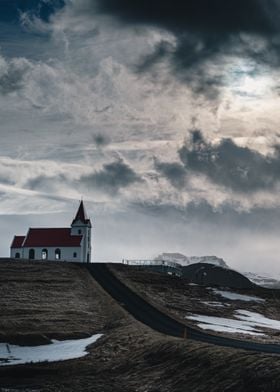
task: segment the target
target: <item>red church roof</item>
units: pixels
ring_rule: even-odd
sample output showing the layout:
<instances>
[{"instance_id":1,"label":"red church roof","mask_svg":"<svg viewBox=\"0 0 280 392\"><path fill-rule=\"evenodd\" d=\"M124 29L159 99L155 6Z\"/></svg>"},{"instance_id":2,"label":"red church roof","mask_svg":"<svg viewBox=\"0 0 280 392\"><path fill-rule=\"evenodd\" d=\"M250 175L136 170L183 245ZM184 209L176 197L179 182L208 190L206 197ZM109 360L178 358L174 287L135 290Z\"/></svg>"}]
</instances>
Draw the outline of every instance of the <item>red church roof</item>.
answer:
<instances>
[{"instance_id":1,"label":"red church roof","mask_svg":"<svg viewBox=\"0 0 280 392\"><path fill-rule=\"evenodd\" d=\"M81 201L80 204L79 208L75 217L72 223L72 225L77 222L79 221L83 223L84 224L89 224L91 225L90 219L88 219L85 209L83 201Z\"/></svg>"},{"instance_id":2,"label":"red church roof","mask_svg":"<svg viewBox=\"0 0 280 392\"><path fill-rule=\"evenodd\" d=\"M25 236L15 236L12 242L11 247L12 248L21 248L23 243L25 239Z\"/></svg>"},{"instance_id":3,"label":"red church roof","mask_svg":"<svg viewBox=\"0 0 280 392\"><path fill-rule=\"evenodd\" d=\"M24 247L80 247L82 239L82 235L71 235L71 228L30 228L26 237L22 245Z\"/></svg>"}]
</instances>

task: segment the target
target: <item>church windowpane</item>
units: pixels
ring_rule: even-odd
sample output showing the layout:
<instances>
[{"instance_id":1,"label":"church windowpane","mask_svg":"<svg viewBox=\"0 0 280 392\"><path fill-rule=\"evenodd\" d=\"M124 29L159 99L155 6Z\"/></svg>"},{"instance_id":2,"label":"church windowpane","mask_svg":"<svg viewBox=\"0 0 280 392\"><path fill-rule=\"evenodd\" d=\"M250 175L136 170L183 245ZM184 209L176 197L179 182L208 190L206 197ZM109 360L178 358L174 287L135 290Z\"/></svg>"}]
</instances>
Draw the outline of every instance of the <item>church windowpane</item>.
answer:
<instances>
[{"instance_id":1,"label":"church windowpane","mask_svg":"<svg viewBox=\"0 0 280 392\"><path fill-rule=\"evenodd\" d=\"M77 253L75 251L73 254L74 259L75 258L77 257Z\"/></svg>"},{"instance_id":2,"label":"church windowpane","mask_svg":"<svg viewBox=\"0 0 280 392\"><path fill-rule=\"evenodd\" d=\"M61 250L60 249L56 249L55 252L55 258L56 260L60 260L61 258Z\"/></svg>"},{"instance_id":3,"label":"church windowpane","mask_svg":"<svg viewBox=\"0 0 280 392\"><path fill-rule=\"evenodd\" d=\"M15 258L20 258L20 253L17 252L15 255Z\"/></svg>"},{"instance_id":4,"label":"church windowpane","mask_svg":"<svg viewBox=\"0 0 280 392\"><path fill-rule=\"evenodd\" d=\"M42 258L43 260L47 260L48 258L48 250L47 249L43 249L42 252Z\"/></svg>"},{"instance_id":5,"label":"church windowpane","mask_svg":"<svg viewBox=\"0 0 280 392\"><path fill-rule=\"evenodd\" d=\"M35 257L35 253L34 249L30 249L29 252L29 259L34 259Z\"/></svg>"}]
</instances>

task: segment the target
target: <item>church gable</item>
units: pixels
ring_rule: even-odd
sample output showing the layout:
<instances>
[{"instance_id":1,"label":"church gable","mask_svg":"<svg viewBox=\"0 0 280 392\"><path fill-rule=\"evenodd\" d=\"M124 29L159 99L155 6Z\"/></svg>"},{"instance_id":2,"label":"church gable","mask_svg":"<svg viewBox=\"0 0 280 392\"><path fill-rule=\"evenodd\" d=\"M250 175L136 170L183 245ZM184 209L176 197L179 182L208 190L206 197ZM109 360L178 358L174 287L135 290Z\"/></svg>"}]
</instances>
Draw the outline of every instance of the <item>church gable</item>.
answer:
<instances>
[{"instance_id":1,"label":"church gable","mask_svg":"<svg viewBox=\"0 0 280 392\"><path fill-rule=\"evenodd\" d=\"M21 248L24 241L26 237L24 236L14 236L14 238L11 245L11 248Z\"/></svg>"}]
</instances>

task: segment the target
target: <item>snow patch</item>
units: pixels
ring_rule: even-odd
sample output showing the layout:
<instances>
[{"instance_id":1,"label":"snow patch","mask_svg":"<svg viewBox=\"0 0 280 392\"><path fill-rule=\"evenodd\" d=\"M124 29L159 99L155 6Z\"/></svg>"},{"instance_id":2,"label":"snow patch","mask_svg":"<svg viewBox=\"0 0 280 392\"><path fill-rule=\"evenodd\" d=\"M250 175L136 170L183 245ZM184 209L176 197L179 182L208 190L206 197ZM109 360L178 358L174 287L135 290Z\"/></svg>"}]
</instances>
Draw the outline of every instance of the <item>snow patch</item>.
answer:
<instances>
[{"instance_id":1,"label":"snow patch","mask_svg":"<svg viewBox=\"0 0 280 392\"><path fill-rule=\"evenodd\" d=\"M280 330L280 321L268 318L258 313L252 312L245 310L236 310L235 315L236 319L234 319L219 317L193 314L185 317L190 320L197 321L200 328L206 330L210 330L218 332L236 333L240 333L249 335L262 336L266 336L263 330L264 328L267 329Z\"/></svg>"},{"instance_id":2,"label":"snow patch","mask_svg":"<svg viewBox=\"0 0 280 392\"><path fill-rule=\"evenodd\" d=\"M214 331L218 332L239 333L260 336L265 336L261 332L256 329L255 326L239 320L212 316L198 315L193 315L185 317L188 319L199 322L198 325L201 329Z\"/></svg>"},{"instance_id":3,"label":"snow patch","mask_svg":"<svg viewBox=\"0 0 280 392\"><path fill-rule=\"evenodd\" d=\"M239 319L256 325L264 328L268 328L276 330L280 330L280 321L278 320L268 318L258 313L245 310L237 310L236 312Z\"/></svg>"},{"instance_id":4,"label":"snow patch","mask_svg":"<svg viewBox=\"0 0 280 392\"><path fill-rule=\"evenodd\" d=\"M249 302L257 302L262 303L260 302L265 302L265 299L259 298L261 297L251 296L236 293L229 291L225 291L216 289L212 289L212 291L216 294L221 296L224 298L231 300L237 300Z\"/></svg>"},{"instance_id":5,"label":"snow patch","mask_svg":"<svg viewBox=\"0 0 280 392\"><path fill-rule=\"evenodd\" d=\"M202 304L213 307L223 307L230 306L229 304L225 304L217 301L201 301Z\"/></svg>"},{"instance_id":6,"label":"snow patch","mask_svg":"<svg viewBox=\"0 0 280 392\"><path fill-rule=\"evenodd\" d=\"M79 358L87 355L88 353L86 350L87 347L97 341L103 334L97 334L88 338L75 340L69 340L61 341L53 340L51 344L32 347L20 346L12 345L4 343L0 343L0 366L14 365L30 363L64 361L66 360Z\"/></svg>"}]
</instances>

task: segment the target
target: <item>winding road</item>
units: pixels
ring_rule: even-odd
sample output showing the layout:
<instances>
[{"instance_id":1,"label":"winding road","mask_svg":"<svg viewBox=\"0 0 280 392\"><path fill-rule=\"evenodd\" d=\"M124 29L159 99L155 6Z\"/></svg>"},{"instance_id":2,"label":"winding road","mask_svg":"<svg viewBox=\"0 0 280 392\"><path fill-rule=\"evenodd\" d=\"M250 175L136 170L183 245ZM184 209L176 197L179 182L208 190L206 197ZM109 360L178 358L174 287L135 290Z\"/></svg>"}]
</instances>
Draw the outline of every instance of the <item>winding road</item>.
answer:
<instances>
[{"instance_id":1,"label":"winding road","mask_svg":"<svg viewBox=\"0 0 280 392\"><path fill-rule=\"evenodd\" d=\"M109 269L105 263L92 263L87 265L88 270L92 276L103 288L110 295L120 304L136 319L153 329L164 334L176 337L186 338L215 345L248 350L265 353L280 354L280 345L274 344L267 344L259 343L213 335L209 333L195 329L180 322L165 314L150 304L121 282Z\"/></svg>"}]
</instances>

